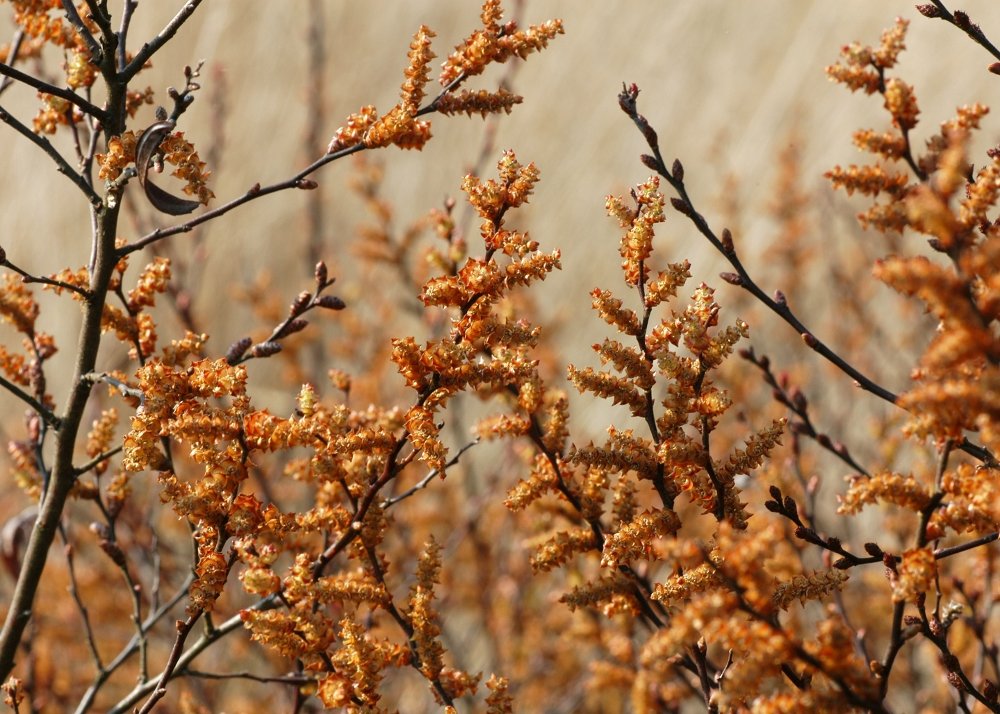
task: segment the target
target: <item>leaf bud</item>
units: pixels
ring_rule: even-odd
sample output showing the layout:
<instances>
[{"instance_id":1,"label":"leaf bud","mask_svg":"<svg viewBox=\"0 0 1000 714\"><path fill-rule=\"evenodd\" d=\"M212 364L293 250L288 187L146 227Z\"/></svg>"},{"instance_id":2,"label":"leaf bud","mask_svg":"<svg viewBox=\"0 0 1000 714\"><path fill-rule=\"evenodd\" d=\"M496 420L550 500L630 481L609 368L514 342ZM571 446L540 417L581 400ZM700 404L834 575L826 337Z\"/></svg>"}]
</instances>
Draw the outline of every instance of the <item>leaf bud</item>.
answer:
<instances>
[{"instance_id":1,"label":"leaf bud","mask_svg":"<svg viewBox=\"0 0 1000 714\"><path fill-rule=\"evenodd\" d=\"M251 345L253 340L249 337L244 337L232 344L227 351L225 358L228 364L233 365L237 363Z\"/></svg>"},{"instance_id":2,"label":"leaf bud","mask_svg":"<svg viewBox=\"0 0 1000 714\"><path fill-rule=\"evenodd\" d=\"M296 318L289 321L278 333L275 337L278 338L283 338L303 330L308 326L308 321L301 318Z\"/></svg>"},{"instance_id":3,"label":"leaf bud","mask_svg":"<svg viewBox=\"0 0 1000 714\"><path fill-rule=\"evenodd\" d=\"M338 297L330 295L324 295L315 300L314 304L320 307L333 310L343 310L347 305Z\"/></svg>"},{"instance_id":4,"label":"leaf bud","mask_svg":"<svg viewBox=\"0 0 1000 714\"><path fill-rule=\"evenodd\" d=\"M675 159L672 165L671 173L675 181L679 183L683 183L684 177L684 169L682 164L679 159Z\"/></svg>"},{"instance_id":5,"label":"leaf bud","mask_svg":"<svg viewBox=\"0 0 1000 714\"><path fill-rule=\"evenodd\" d=\"M724 228L722 232L720 240L725 251L728 255L734 253L734 246L732 234L728 228Z\"/></svg>"},{"instance_id":6,"label":"leaf bud","mask_svg":"<svg viewBox=\"0 0 1000 714\"><path fill-rule=\"evenodd\" d=\"M265 358L274 355L282 350L280 343L273 341L266 341L254 345L250 353L252 358Z\"/></svg>"}]
</instances>

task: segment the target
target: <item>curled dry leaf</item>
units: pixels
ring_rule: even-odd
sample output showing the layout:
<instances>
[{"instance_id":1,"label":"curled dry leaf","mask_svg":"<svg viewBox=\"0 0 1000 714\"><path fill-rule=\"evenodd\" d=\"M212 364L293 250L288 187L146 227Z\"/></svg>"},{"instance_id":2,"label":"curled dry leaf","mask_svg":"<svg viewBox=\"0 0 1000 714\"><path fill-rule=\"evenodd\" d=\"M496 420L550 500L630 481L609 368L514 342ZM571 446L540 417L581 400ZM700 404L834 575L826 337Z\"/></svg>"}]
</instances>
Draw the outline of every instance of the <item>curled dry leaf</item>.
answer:
<instances>
[{"instance_id":1,"label":"curled dry leaf","mask_svg":"<svg viewBox=\"0 0 1000 714\"><path fill-rule=\"evenodd\" d=\"M170 215L184 215L190 213L201 204L197 201L181 198L169 193L152 183L148 178L149 164L164 138L175 128L175 122L171 120L155 122L143 132L136 149L136 164L138 179L149 201L157 210Z\"/></svg>"}]
</instances>

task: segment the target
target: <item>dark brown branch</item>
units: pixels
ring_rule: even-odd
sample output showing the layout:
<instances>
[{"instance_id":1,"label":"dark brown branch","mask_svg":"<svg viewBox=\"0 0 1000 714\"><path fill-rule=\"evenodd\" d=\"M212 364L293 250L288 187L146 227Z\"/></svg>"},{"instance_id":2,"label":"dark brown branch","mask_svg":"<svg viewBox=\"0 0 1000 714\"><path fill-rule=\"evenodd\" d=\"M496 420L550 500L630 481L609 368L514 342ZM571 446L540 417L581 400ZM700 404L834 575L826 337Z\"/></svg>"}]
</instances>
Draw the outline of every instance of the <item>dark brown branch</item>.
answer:
<instances>
[{"instance_id":1,"label":"dark brown branch","mask_svg":"<svg viewBox=\"0 0 1000 714\"><path fill-rule=\"evenodd\" d=\"M103 200L98 196L80 173L73 169L62 155L56 150L48 139L35 133L0 106L0 120L10 126L23 136L39 147L52 158L56 165L58 171L66 176L84 193L91 205L100 206ZM0 63L0 67L6 66Z\"/></svg>"},{"instance_id":2,"label":"dark brown branch","mask_svg":"<svg viewBox=\"0 0 1000 714\"><path fill-rule=\"evenodd\" d=\"M19 52L25 36L24 29L18 29L15 33L11 42L7 55L11 66L17 62ZM2 94L8 87L12 85L13 81L11 77L5 76L0 83L0 94Z\"/></svg>"},{"instance_id":3,"label":"dark brown branch","mask_svg":"<svg viewBox=\"0 0 1000 714\"><path fill-rule=\"evenodd\" d=\"M721 237L714 232L703 215L696 210L684 183L683 167L678 160L668 169L661 153L656 132L637 108L638 86L625 86L619 96L619 105L638 127L653 154L642 156L643 163L667 181L678 195L670 201L674 209L686 216L696 228L726 259L737 273L726 278L727 282L743 288L784 321L795 329L808 347L822 356L855 381L859 387L890 403L897 404L899 396L863 374L814 335L799 319L788 305L783 293L776 291L773 298L765 293L753 280L738 257L728 230L724 230ZM997 465L996 457L986 449L965 440L959 448L990 465Z\"/></svg>"},{"instance_id":4,"label":"dark brown branch","mask_svg":"<svg viewBox=\"0 0 1000 714\"><path fill-rule=\"evenodd\" d=\"M95 64L99 64L102 53L101 47L80 16L72 0L62 0L62 5L68 20L77 32L83 39L91 55L91 61Z\"/></svg>"},{"instance_id":5,"label":"dark brown branch","mask_svg":"<svg viewBox=\"0 0 1000 714\"><path fill-rule=\"evenodd\" d=\"M1000 51L985 35L979 26L970 19L965 11L956 11L952 13L941 0L932 0L932 5L923 5L916 8L927 17L937 17L953 25L964 32L975 42L985 49L996 59L1000 61Z\"/></svg>"},{"instance_id":6,"label":"dark brown branch","mask_svg":"<svg viewBox=\"0 0 1000 714\"><path fill-rule=\"evenodd\" d=\"M187 0L178 12L159 33L142 47L128 64L119 72L119 80L126 83L132 79L162 46L170 40L197 9L202 0Z\"/></svg>"},{"instance_id":7,"label":"dark brown branch","mask_svg":"<svg viewBox=\"0 0 1000 714\"><path fill-rule=\"evenodd\" d=\"M106 112L69 89L65 89L48 83L20 71L5 63L0 62L0 73L14 80L19 81L44 93L61 98L75 105L85 113L90 115L103 122L106 118Z\"/></svg>"}]
</instances>

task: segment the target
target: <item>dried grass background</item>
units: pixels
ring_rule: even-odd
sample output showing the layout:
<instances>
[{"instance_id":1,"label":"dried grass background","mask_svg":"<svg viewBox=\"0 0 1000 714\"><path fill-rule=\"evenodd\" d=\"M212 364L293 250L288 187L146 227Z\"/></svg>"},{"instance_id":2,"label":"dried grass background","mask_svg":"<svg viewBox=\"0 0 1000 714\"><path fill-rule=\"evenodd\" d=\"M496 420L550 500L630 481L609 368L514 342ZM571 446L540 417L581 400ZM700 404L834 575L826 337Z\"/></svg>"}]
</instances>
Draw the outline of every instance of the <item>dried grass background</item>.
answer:
<instances>
[{"instance_id":1,"label":"dried grass background","mask_svg":"<svg viewBox=\"0 0 1000 714\"><path fill-rule=\"evenodd\" d=\"M641 108L659 133L666 156L683 160L692 197L716 227L730 226L752 274L767 268L754 249L773 240L776 225L765 209L774 194L780 152L794 142L800 152L803 188L815 197L816 239L821 252L866 240L852 219L856 208L826 187L822 172L860 160L849 134L862 125L882 129L888 121L877 100L847 94L822 73L844 43L874 43L897 14L913 20L898 74L914 84L923 110L916 145L963 103L994 103L1000 80L986 71L989 56L952 27L922 17L903 0L700 0L638 0L598 3L563 0L525 0L516 6L522 24L563 17L567 33L526 67L510 73L511 87L525 102L499 121L435 117L434 138L423 152L379 151L398 225L404 225L452 195L461 200L457 185L486 149L488 173L503 148L539 165L543 176L529 207L512 220L548 248L560 247L564 266L537 291L545 315L557 330L568 360L586 361L590 345L603 334L588 310L590 289L618 284L618 227L604 212L604 195L623 192L650 174L638 161L642 139L616 105L623 80L642 87ZM419 23L436 30L435 48L442 59L477 21L478 4L463 0L320 2L326 45L322 143L307 153L302 141L310 125L309 100L317 76L306 47L314 6L305 0L218 0L205 4L140 77L162 97L167 86L183 84L182 66L206 59L202 92L180 126L205 156L221 136L222 151L211 182L217 205L253 185L283 179L324 151L327 140L348 114L371 102L384 111L396 101L408 42ZM262 199L207 226L194 310L218 355L255 325L232 292L268 268L280 295L291 297L309 284L312 267L305 259L307 193L293 192ZM90 220L76 190L36 148L0 126L0 242L15 263L38 275L88 261ZM360 202L345 188L355 169L345 160L316 174L324 202L324 257L341 280L339 292L353 307L375 288L349 252L358 222L365 219ZM740 294L715 277L724 267L684 220L671 217L659 231L661 259L691 259L695 277L719 286L723 307ZM131 33L134 42L153 34L176 12L181 0L149 0L140 4ZM78 323L75 309L43 314L43 328L57 334L68 373ZM962 7L994 37L1000 34L1000 6L993 0L968 0ZM760 325L751 320L753 342L772 346L798 338L771 318ZM34 113L35 93L16 86L3 97L6 105L26 122ZM901 388L912 362L877 363L875 378ZM23 408L4 395L2 424L15 429ZM609 421L603 413L587 416L594 432ZM988 129L977 138L983 148L1000 142ZM500 71L470 85L490 86L505 74ZM819 299L814 306L827 321L833 308ZM161 340L169 339L176 322L161 325ZM167 227L172 221L145 211L143 215ZM64 385L52 374L53 393L62 395ZM267 402L266 386L256 385L254 394ZM151 107L139 124L153 121ZM782 287L776 276L765 288ZM171 239L182 247L188 236Z\"/></svg>"},{"instance_id":2,"label":"dried grass background","mask_svg":"<svg viewBox=\"0 0 1000 714\"><path fill-rule=\"evenodd\" d=\"M526 97L523 105L495 124L495 134L478 118L435 119L433 142L421 153L392 150L380 154L399 223L405 223L458 192L459 178L472 168L485 142L490 142L488 169L502 149L511 148L541 168L543 180L520 222L544 245L563 249L564 270L544 285L550 317L573 320L591 288L615 279L617 228L604 214L603 197L646 177L648 171L637 162L642 142L615 104L623 80L641 86L643 111L661 134L664 150L684 161L696 202L724 219L727 206L740 206L739 225L730 225L740 244L750 247L768 240L774 226L762 208L773 194L777 154L792 141L798 144L806 190L818 190L844 216L853 212L842 197L830 198L820 174L832 166L859 160L849 135L858 126L884 127L886 120L877 102L846 94L824 78L823 68L834 61L840 46L851 41L874 42L897 14L914 20L899 73L916 85L927 134L959 104L990 101L999 80L984 70L989 57L954 28L918 16L910 1L760 0L756 2L652 0L612 3L526 0L516 6L522 23L562 16L568 32L528 68L512 72L512 89ZM225 142L211 185L221 203L255 183L281 179L308 161L303 144L313 77L305 40L314 15L307 0L243 0L206 3L141 77L163 97L166 86L182 84L181 67L206 59L202 94L180 126L205 154L220 128ZM369 102L385 109L395 101L410 35L422 21L436 30L435 50L443 57L476 21L477 5L457 0L350 3L321 1L326 44L324 122L328 137L348 113ZM265 265L294 292L311 271L303 261L305 193L264 198L208 227L206 264L195 310L208 327L222 326L214 348L224 351L232 285L251 279ZM84 208L70 183L56 175L37 149L5 130L0 134L3 230L2 242L14 261L40 274L87 261L89 229ZM344 190L353 168L343 161L318 174L325 205L325 256L333 269L348 262L348 246L361 215L359 202ZM697 277L712 280L721 264L681 221L671 221L661 233L672 258L690 257ZM135 42L162 26L176 11L177 2L142 2L130 35ZM964 6L987 29L1000 26L1000 7L986 0ZM27 120L34 111L34 92L16 87L4 99ZM53 326L69 346L76 325ZM220 115L211 97L221 95L226 109Z\"/></svg>"}]
</instances>

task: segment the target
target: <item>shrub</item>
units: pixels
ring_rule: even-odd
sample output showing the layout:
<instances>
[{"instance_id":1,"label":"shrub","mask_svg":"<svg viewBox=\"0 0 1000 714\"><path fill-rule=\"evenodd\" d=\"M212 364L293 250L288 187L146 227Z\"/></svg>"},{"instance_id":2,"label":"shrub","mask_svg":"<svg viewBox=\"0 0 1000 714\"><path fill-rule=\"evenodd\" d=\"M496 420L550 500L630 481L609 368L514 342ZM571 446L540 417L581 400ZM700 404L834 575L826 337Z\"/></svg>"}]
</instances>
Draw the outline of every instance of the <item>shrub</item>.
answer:
<instances>
[{"instance_id":1,"label":"shrub","mask_svg":"<svg viewBox=\"0 0 1000 714\"><path fill-rule=\"evenodd\" d=\"M892 127L855 131L854 141L871 159L826 174L833 186L870 201L858 220L873 233L874 276L931 315L903 337L848 277L833 275L845 321L816 326L788 295L829 266L809 253L794 153L783 155L773 266L786 270L786 292L768 293L744 261L744 244L703 209L640 106L639 87L624 85L617 102L642 136L649 179L606 202L609 235L618 223L620 276L590 293L595 326L606 334L589 355L568 354L531 297L563 259L549 236L531 237L520 221L541 171L509 149L454 183L479 225L469 231L454 198L400 230L383 187L383 164L357 161L353 190L372 214L354 243L363 289L349 300L325 261L320 201L308 203L310 286L281 303L281 287L262 280L238 292L254 314L252 332L224 347L200 329L190 288L198 263L177 239L271 194L314 193L326 164L383 148L422 149L437 115L509 113L523 98L481 76L490 66L525 59L564 32L559 19L523 27L504 18L499 0L484 0L478 27L446 58L432 93L433 30L422 25L412 37L398 103L386 112L365 105L322 141L318 107L305 142L316 153L301 171L218 202L212 188L213 147L203 147L187 110L204 95L202 65L184 67L181 90L142 87L141 74L201 5L190 0L160 32L139 45L128 37L139 2L126 0L114 18L106 0L12 2L16 33L0 64L5 85L37 89L40 107L31 127L0 106L0 118L70 180L90 211L88 265L32 268L19 264L12 238L1 252L0 315L19 339L0 346L0 384L27 409L9 445L11 501L0 543L10 580L0 638L0 681L12 710L203 711L280 709L553 711L786 711L998 710L995 548L1000 526L1000 223L993 217L1000 192L1000 148L978 157L970 139L989 114L983 105L964 106L921 143L916 89L895 73L909 23L898 18L876 45L848 44L827 71L832 80L881 100ZM691 261L670 256L657 233L670 214L678 215L731 266L719 279L744 293L693 281ZM912 383L899 394L882 385L850 352L867 331L914 358ZM846 376L860 387L877 427L868 433L832 418ZM935 2L917 10L962 30L1000 62L1000 53L967 15ZM789 325L806 351L783 349L766 356L747 343L752 329L783 330ZM68 351L43 327L78 302L78 347ZM598 441L579 422L588 406L604 403L610 423ZM59 371L72 373L62 395L52 386ZM322 60L319 29L309 47ZM181 187L158 176L168 166Z\"/></svg>"}]
</instances>

